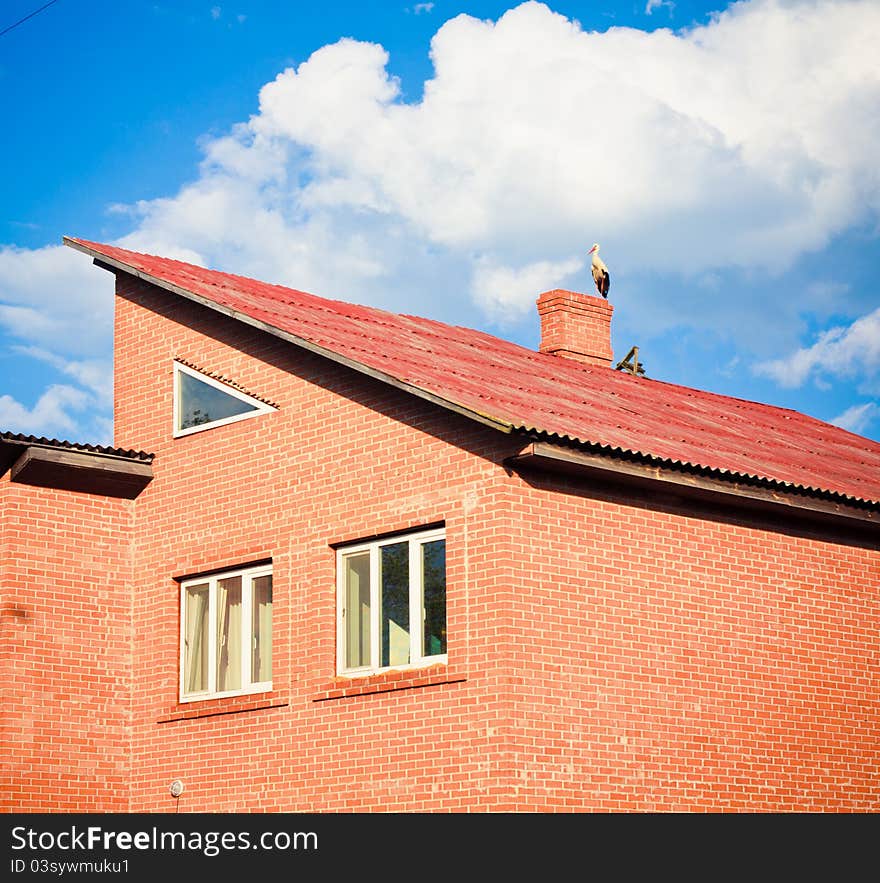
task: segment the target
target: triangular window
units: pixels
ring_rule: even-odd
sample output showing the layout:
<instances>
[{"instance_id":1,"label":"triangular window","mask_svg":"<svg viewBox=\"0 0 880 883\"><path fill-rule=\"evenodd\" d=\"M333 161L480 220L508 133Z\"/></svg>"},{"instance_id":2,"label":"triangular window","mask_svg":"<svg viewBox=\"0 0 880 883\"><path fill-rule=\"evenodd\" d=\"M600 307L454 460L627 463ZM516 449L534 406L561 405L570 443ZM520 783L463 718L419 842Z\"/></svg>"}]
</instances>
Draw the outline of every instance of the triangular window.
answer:
<instances>
[{"instance_id":1,"label":"triangular window","mask_svg":"<svg viewBox=\"0 0 880 883\"><path fill-rule=\"evenodd\" d=\"M180 363L174 362L174 436L182 436L273 411L274 407L242 392L216 379L200 373Z\"/></svg>"}]
</instances>

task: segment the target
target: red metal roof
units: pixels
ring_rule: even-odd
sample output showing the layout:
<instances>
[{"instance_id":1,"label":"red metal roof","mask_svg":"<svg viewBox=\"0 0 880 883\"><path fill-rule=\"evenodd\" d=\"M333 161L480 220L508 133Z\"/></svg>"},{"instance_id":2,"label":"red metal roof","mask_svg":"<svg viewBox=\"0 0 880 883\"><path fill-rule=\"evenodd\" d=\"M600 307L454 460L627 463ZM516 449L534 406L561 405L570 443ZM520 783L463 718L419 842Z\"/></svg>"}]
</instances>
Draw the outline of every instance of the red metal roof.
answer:
<instances>
[{"instance_id":1,"label":"red metal roof","mask_svg":"<svg viewBox=\"0 0 880 883\"><path fill-rule=\"evenodd\" d=\"M537 352L476 330L323 298L289 288L98 243L65 237L65 242L103 262L295 341L503 429L537 432L567 444L583 445L609 454L621 453L664 464L703 469L735 478L764 481L869 502L880 502L880 444L795 411L707 392Z\"/></svg>"}]
</instances>

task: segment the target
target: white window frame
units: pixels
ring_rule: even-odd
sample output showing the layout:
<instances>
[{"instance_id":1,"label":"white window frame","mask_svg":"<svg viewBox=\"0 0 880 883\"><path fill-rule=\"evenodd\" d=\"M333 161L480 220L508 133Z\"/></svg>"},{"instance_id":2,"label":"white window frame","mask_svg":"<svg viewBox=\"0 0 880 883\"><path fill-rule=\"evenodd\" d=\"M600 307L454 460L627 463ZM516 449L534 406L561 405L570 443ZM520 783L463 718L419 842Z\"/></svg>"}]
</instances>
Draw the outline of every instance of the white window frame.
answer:
<instances>
[{"instance_id":1,"label":"white window frame","mask_svg":"<svg viewBox=\"0 0 880 883\"><path fill-rule=\"evenodd\" d=\"M394 670L416 669L448 661L448 653L424 656L424 590L420 570L421 556L414 553L421 545L446 538L445 527L398 534L379 539L337 547L336 559L337 577L337 674L348 677L369 675ZM409 541L409 623L420 623L418 628L410 628L410 663L381 666L380 577L379 555L382 547ZM345 559L363 553L369 550L370 560L370 639L371 665L351 668L346 666L346 584Z\"/></svg>"},{"instance_id":2,"label":"white window frame","mask_svg":"<svg viewBox=\"0 0 880 883\"><path fill-rule=\"evenodd\" d=\"M239 568L186 579L180 582L180 597L179 692L180 702L189 702L268 691L272 689L272 681L251 682L252 651L254 638L252 629L253 617L253 581L259 577L272 576L272 564ZM217 672L217 585L219 581L238 576L242 577L241 688L227 691L216 691ZM208 583L208 690L196 693L187 693L185 681L186 673L186 597L188 588ZM273 631L274 627L274 612L273 608Z\"/></svg>"},{"instance_id":3,"label":"white window frame","mask_svg":"<svg viewBox=\"0 0 880 883\"><path fill-rule=\"evenodd\" d=\"M275 407L242 392L219 380L187 366L174 360L173 387L173 437L178 438L276 411ZM186 374L196 379L252 406L253 410L179 430L180 418L180 374Z\"/></svg>"}]
</instances>

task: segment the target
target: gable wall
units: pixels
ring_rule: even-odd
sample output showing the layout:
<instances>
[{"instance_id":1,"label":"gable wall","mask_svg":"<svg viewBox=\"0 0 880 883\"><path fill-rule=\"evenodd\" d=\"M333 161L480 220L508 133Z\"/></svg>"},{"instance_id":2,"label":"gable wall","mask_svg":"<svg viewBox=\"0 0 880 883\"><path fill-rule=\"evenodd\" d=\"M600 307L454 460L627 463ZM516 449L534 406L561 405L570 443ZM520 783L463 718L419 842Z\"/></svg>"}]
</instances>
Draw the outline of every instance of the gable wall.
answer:
<instances>
[{"instance_id":1,"label":"gable wall","mask_svg":"<svg viewBox=\"0 0 880 883\"><path fill-rule=\"evenodd\" d=\"M0 677L2 709L0 716L0 812L122 812L128 809L131 660L131 547L132 505L131 501L9 482L9 472L0 477Z\"/></svg>"},{"instance_id":2,"label":"gable wall","mask_svg":"<svg viewBox=\"0 0 880 883\"><path fill-rule=\"evenodd\" d=\"M205 309L136 281L121 287L116 320L116 444L154 452L154 480L137 500L136 535L133 786L134 811L175 811L167 785L177 777L186 783L179 811L455 810L504 807L509 798L504 728L510 717L500 649L507 646L509 612L496 613L498 597L510 598L511 556L505 547L506 475L498 461L516 448L505 436ZM443 521L447 530L449 667L400 676L339 680L335 679L335 554L332 544ZM178 704L179 576L266 559L273 561L273 693L259 698ZM279 405L278 412L176 439L171 438L172 360L176 356L222 375ZM366 695L341 695L345 688L367 689Z\"/></svg>"}]
</instances>

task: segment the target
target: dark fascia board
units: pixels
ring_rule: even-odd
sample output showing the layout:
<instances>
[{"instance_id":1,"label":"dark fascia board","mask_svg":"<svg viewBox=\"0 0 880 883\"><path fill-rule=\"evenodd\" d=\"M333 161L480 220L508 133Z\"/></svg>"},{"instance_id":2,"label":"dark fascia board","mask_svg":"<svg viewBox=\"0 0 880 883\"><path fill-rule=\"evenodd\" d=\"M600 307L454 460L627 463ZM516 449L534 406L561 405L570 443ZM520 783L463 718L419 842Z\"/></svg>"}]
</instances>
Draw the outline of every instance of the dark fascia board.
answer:
<instances>
[{"instance_id":1,"label":"dark fascia board","mask_svg":"<svg viewBox=\"0 0 880 883\"><path fill-rule=\"evenodd\" d=\"M36 446L28 446L11 467L10 481L36 486L81 492L91 494L134 499L152 479L152 467L149 462L88 452Z\"/></svg>"},{"instance_id":2,"label":"dark fascia board","mask_svg":"<svg viewBox=\"0 0 880 883\"><path fill-rule=\"evenodd\" d=\"M809 495L790 490L768 488L732 480L720 480L678 470L633 462L566 448L544 442L534 442L525 446L521 452L505 460L505 465L514 471L533 469L561 474L575 478L588 478L650 490L662 486L674 494L730 507L779 512L786 511L792 516L820 522L848 523L855 528L876 532L880 527L880 507L864 506Z\"/></svg>"},{"instance_id":3,"label":"dark fascia board","mask_svg":"<svg viewBox=\"0 0 880 883\"><path fill-rule=\"evenodd\" d=\"M111 272L123 272L166 290L300 347L435 404L506 433L514 431L512 425L439 396L384 372L370 367L298 336L211 300L117 260L112 259L65 236L63 243L92 257L96 265Z\"/></svg>"}]
</instances>

